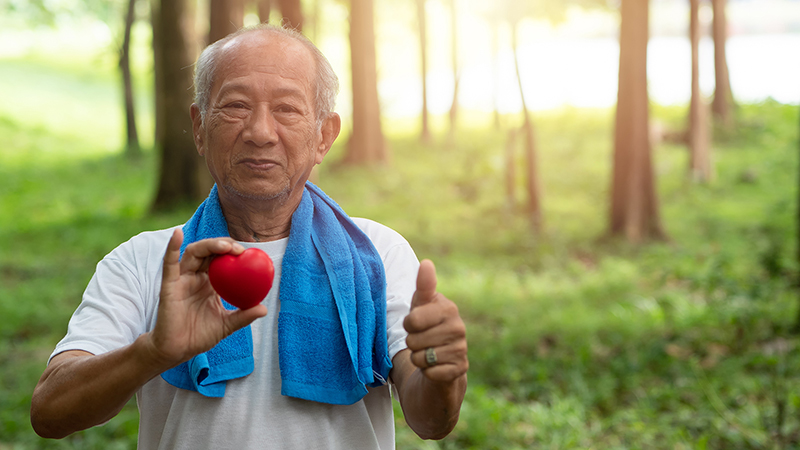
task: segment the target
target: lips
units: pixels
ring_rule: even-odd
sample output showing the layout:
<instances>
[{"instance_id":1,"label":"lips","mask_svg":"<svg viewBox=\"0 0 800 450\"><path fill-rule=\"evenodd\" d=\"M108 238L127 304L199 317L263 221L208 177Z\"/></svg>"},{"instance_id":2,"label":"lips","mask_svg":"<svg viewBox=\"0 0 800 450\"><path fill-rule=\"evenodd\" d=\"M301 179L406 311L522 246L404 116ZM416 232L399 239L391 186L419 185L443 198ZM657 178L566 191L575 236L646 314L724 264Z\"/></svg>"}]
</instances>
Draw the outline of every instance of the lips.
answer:
<instances>
[{"instance_id":1,"label":"lips","mask_svg":"<svg viewBox=\"0 0 800 450\"><path fill-rule=\"evenodd\" d=\"M273 160L267 159L245 158L238 163L244 165L250 169L260 171L269 170L275 167L279 166L279 163Z\"/></svg>"}]
</instances>

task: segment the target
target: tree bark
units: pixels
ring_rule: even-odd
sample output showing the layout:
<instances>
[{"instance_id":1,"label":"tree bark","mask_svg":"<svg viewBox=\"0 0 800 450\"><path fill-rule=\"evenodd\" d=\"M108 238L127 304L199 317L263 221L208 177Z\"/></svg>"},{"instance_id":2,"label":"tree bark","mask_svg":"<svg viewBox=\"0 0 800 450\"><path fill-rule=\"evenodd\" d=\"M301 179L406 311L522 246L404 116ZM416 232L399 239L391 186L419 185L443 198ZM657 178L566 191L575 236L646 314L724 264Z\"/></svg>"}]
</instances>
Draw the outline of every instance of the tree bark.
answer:
<instances>
[{"instance_id":1,"label":"tree bark","mask_svg":"<svg viewBox=\"0 0 800 450\"><path fill-rule=\"evenodd\" d=\"M649 2L640 0L621 0L620 54L618 100L616 111L610 219L610 235L621 236L632 242L637 242L649 238L661 238L665 236L660 223L659 210L655 189L655 177L652 165L649 132L649 111L647 85L647 47L649 35Z\"/></svg>"},{"instance_id":2,"label":"tree bark","mask_svg":"<svg viewBox=\"0 0 800 450\"><path fill-rule=\"evenodd\" d=\"M427 24L425 6L426 0L416 0L419 33L420 47L422 92L421 142L425 144L429 144L431 140L431 136L429 126L429 116L427 96Z\"/></svg>"},{"instance_id":3,"label":"tree bark","mask_svg":"<svg viewBox=\"0 0 800 450\"><path fill-rule=\"evenodd\" d=\"M690 172L692 179L698 182L709 182L712 177L712 171L710 150L710 133L708 121L707 106L704 101L700 90L699 71L699 46L701 31L699 16L699 0L690 0L690 35L692 60L691 97L690 103L689 126Z\"/></svg>"},{"instance_id":4,"label":"tree bark","mask_svg":"<svg viewBox=\"0 0 800 450\"><path fill-rule=\"evenodd\" d=\"M507 205L513 210L516 204L516 139L518 130L513 128L508 131L508 136L505 149L505 188Z\"/></svg>"},{"instance_id":5,"label":"tree bark","mask_svg":"<svg viewBox=\"0 0 800 450\"><path fill-rule=\"evenodd\" d=\"M210 0L209 5L209 29L208 44L215 42L236 31L243 26L244 12L244 0Z\"/></svg>"},{"instance_id":6,"label":"tree bark","mask_svg":"<svg viewBox=\"0 0 800 450\"><path fill-rule=\"evenodd\" d=\"M715 118L725 125L730 127L732 119L732 109L734 102L730 81L729 73L726 54L726 46L728 31L727 25L726 8L727 0L712 0L713 18L712 30L714 46L715 62L715 92L712 104L712 110Z\"/></svg>"},{"instance_id":7,"label":"tree bark","mask_svg":"<svg viewBox=\"0 0 800 450\"><path fill-rule=\"evenodd\" d=\"M206 185L200 183L202 173L207 173L204 160L197 154L192 137L192 126L189 110L192 100L192 67L197 52L193 29L194 19L187 0L161 0L153 9L154 68L156 91L156 146L160 152L160 172L156 196L152 206L153 210L164 210L181 203L196 202L207 194Z\"/></svg>"},{"instance_id":8,"label":"tree bark","mask_svg":"<svg viewBox=\"0 0 800 450\"><path fill-rule=\"evenodd\" d=\"M316 42L319 40L321 17L320 19L321 11L321 0L312 0L311 12L312 18L310 28L312 28L305 33L312 41ZM305 22L307 23L307 19Z\"/></svg>"},{"instance_id":9,"label":"tree bark","mask_svg":"<svg viewBox=\"0 0 800 450\"><path fill-rule=\"evenodd\" d=\"M303 15L300 0L278 0L278 4L283 18L281 25L286 28L292 28L302 33L303 27Z\"/></svg>"},{"instance_id":10,"label":"tree bark","mask_svg":"<svg viewBox=\"0 0 800 450\"><path fill-rule=\"evenodd\" d=\"M259 19L261 23L268 23L270 18L271 8L271 0L256 0Z\"/></svg>"},{"instance_id":11,"label":"tree bark","mask_svg":"<svg viewBox=\"0 0 800 450\"><path fill-rule=\"evenodd\" d=\"M798 170L798 201L796 215L797 237L796 248L796 256L798 264L800 265L800 170ZM800 334L800 296L798 299L798 308L794 328L795 334ZM800 293L800 273L798 273L797 288L799 295ZM798 150L800 150L800 133L798 133ZM800 118L800 113L797 117ZM797 128L800 132L800 127Z\"/></svg>"},{"instance_id":12,"label":"tree bark","mask_svg":"<svg viewBox=\"0 0 800 450\"><path fill-rule=\"evenodd\" d=\"M495 10L491 19L492 47L492 82L493 118L493 125L496 131L501 129L501 124L499 108L499 73L500 73L497 62L499 59L499 30L500 20L499 13Z\"/></svg>"},{"instance_id":13,"label":"tree bark","mask_svg":"<svg viewBox=\"0 0 800 450\"><path fill-rule=\"evenodd\" d=\"M458 50L457 27L457 21L456 0L450 0L451 30L451 51L453 75L454 82L453 95L449 116L450 126L447 141L449 146L455 145L455 135L457 126L458 104L458 97L460 76L458 68Z\"/></svg>"},{"instance_id":14,"label":"tree bark","mask_svg":"<svg viewBox=\"0 0 800 450\"><path fill-rule=\"evenodd\" d=\"M119 65L122 77L126 124L126 134L127 140L125 154L130 158L139 158L141 154L135 115L133 87L130 66L130 48L131 32L132 26L135 20L135 4L136 0L129 0L126 14L123 41L120 52L120 58Z\"/></svg>"},{"instance_id":15,"label":"tree bark","mask_svg":"<svg viewBox=\"0 0 800 450\"><path fill-rule=\"evenodd\" d=\"M381 125L380 108L377 87L377 79L374 22L373 0L351 0L350 25L350 32L353 108L353 128L343 164L370 164L387 162L388 157Z\"/></svg>"},{"instance_id":16,"label":"tree bark","mask_svg":"<svg viewBox=\"0 0 800 450\"><path fill-rule=\"evenodd\" d=\"M524 93L517 49L517 21L512 21L511 26L512 48L514 57L515 69L521 98L523 114L523 125L525 148L526 174L526 184L527 202L526 211L529 216L533 230L537 233L541 232L543 227L539 183L536 167L536 156L535 139L533 125L531 120Z\"/></svg>"}]
</instances>

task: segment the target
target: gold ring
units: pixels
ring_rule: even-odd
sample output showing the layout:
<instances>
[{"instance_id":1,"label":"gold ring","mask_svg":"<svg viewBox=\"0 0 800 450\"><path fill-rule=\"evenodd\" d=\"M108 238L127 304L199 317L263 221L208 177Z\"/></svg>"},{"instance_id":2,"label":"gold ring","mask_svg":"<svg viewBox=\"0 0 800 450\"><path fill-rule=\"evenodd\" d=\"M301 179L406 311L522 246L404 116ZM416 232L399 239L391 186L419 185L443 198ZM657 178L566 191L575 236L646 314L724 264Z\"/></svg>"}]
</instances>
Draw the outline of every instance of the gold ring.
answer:
<instances>
[{"instance_id":1,"label":"gold ring","mask_svg":"<svg viewBox=\"0 0 800 450\"><path fill-rule=\"evenodd\" d=\"M437 365L438 361L436 353L433 347L430 347L425 350L425 357L427 365L430 367Z\"/></svg>"}]
</instances>

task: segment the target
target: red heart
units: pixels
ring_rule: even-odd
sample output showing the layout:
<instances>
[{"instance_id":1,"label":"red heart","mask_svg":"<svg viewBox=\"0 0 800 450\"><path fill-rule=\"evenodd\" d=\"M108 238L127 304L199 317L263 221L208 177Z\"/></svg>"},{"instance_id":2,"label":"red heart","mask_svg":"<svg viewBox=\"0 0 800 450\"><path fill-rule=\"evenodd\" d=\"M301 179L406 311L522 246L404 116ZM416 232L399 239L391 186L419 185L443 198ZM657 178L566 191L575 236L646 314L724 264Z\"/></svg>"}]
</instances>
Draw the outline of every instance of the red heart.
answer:
<instances>
[{"instance_id":1,"label":"red heart","mask_svg":"<svg viewBox=\"0 0 800 450\"><path fill-rule=\"evenodd\" d=\"M236 256L229 254L217 256L211 261L208 272L211 284L215 290L224 300L240 309L247 309L258 305L266 296L273 284L274 268L271 258L262 250L255 248L248 248L242 253Z\"/></svg>"}]
</instances>

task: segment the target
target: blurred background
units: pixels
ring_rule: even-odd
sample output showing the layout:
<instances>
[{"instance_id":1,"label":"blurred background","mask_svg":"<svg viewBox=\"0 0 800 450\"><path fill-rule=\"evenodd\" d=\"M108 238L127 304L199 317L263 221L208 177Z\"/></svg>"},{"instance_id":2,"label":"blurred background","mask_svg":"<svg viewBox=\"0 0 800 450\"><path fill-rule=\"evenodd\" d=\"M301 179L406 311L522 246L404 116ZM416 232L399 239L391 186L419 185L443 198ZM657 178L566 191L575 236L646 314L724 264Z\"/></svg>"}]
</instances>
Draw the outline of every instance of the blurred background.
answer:
<instances>
[{"instance_id":1,"label":"blurred background","mask_svg":"<svg viewBox=\"0 0 800 450\"><path fill-rule=\"evenodd\" d=\"M30 394L100 258L136 233L183 223L207 193L211 182L190 138L191 69L200 48L242 26L267 21L301 29L328 57L341 80L336 110L343 116L343 133L312 178L352 215L373 218L401 232L421 257L436 261L440 290L457 302L467 323L470 349L470 385L457 429L441 442L420 441L405 425L395 401L398 449L651 449L800 449L800 191L800 0L276 0L0 0L0 450L49 448L92 449L135 448L138 418L135 400L108 424L56 441L41 440L30 429Z\"/></svg>"}]
</instances>

